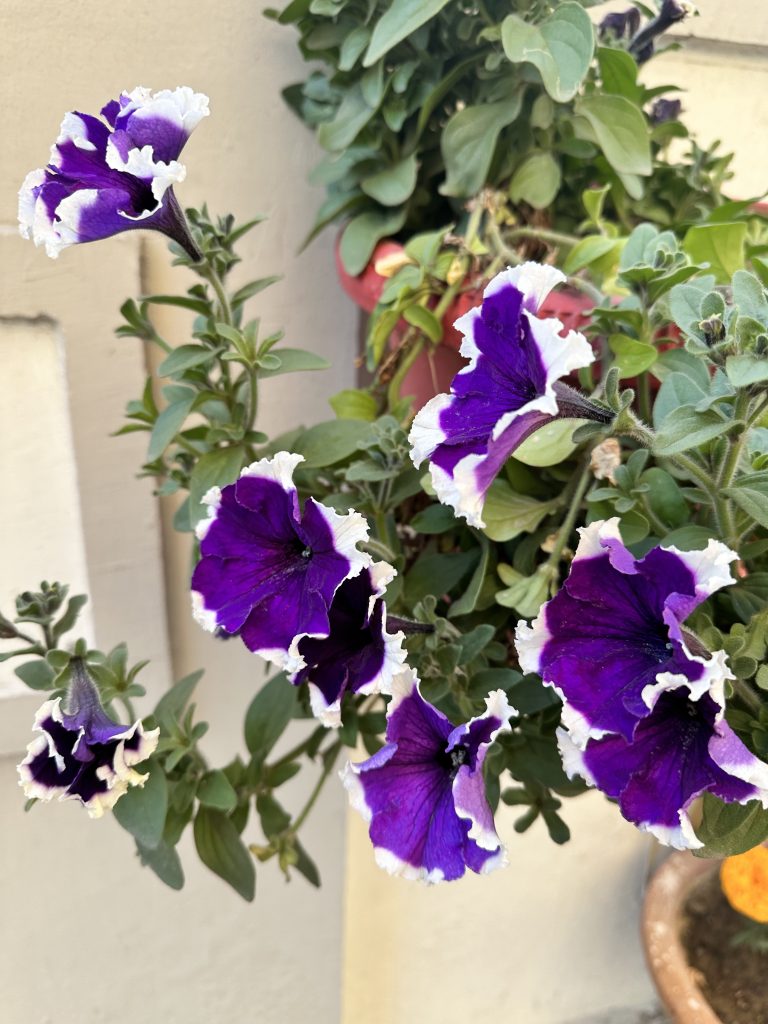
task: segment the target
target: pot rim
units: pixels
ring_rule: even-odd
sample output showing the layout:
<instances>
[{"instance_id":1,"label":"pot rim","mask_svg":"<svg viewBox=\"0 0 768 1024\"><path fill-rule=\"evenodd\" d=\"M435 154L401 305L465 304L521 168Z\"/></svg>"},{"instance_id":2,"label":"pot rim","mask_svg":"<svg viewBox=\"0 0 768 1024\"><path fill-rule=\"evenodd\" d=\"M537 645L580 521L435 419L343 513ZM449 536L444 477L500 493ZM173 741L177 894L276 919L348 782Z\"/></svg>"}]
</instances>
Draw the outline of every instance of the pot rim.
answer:
<instances>
[{"instance_id":1,"label":"pot rim","mask_svg":"<svg viewBox=\"0 0 768 1024\"><path fill-rule=\"evenodd\" d=\"M721 1018L716 1015L694 978L680 935L680 926L684 904L694 884L718 868L719 862L697 858L687 851L679 851L671 854L654 873L646 889L641 922L641 932L647 966L666 1009L676 1024L722 1024Z\"/></svg>"}]
</instances>

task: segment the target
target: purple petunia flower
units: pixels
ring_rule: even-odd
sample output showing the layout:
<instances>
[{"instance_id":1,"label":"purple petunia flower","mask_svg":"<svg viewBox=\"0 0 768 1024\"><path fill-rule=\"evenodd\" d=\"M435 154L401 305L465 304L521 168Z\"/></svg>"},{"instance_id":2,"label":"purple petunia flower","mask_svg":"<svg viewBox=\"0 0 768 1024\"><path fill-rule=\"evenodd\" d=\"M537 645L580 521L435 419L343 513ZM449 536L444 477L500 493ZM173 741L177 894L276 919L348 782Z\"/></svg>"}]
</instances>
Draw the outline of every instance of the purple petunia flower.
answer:
<instances>
[{"instance_id":1,"label":"purple petunia flower","mask_svg":"<svg viewBox=\"0 0 768 1024\"><path fill-rule=\"evenodd\" d=\"M186 169L177 159L197 123L209 113L207 97L186 87L154 93L140 87L108 103L101 111L101 117L75 112L66 113L47 167L29 173L19 193L19 220L21 235L45 246L48 256L55 257L67 245L101 239L130 229L149 228L160 231L178 242L195 260L200 258L171 187L185 178Z\"/></svg>"},{"instance_id":2,"label":"purple petunia flower","mask_svg":"<svg viewBox=\"0 0 768 1024\"><path fill-rule=\"evenodd\" d=\"M144 784L148 776L135 771L133 766L147 759L156 750L159 734L158 728L145 733L141 721L127 727L110 719L102 707L97 690L80 661L76 659L72 662L73 680L63 704L61 698L45 701L35 717L34 730L42 734L28 745L26 758L17 766L21 784L27 797L48 801L58 796L60 800L79 799L93 818L101 817L131 786Z\"/></svg>"},{"instance_id":3,"label":"purple petunia flower","mask_svg":"<svg viewBox=\"0 0 768 1024\"><path fill-rule=\"evenodd\" d=\"M292 674L300 671L306 662L298 647L304 638L327 638L330 632L329 609L340 585L371 565L371 556L356 549L369 536L366 521L357 511L342 515L309 497L302 512L292 475L302 456L279 451L273 458L259 460L243 470L235 484L211 489L202 500L209 506L209 517L197 526L201 557L192 576L193 613L200 624L207 629L239 634L248 648Z\"/></svg>"},{"instance_id":4,"label":"purple petunia flower","mask_svg":"<svg viewBox=\"0 0 768 1024\"><path fill-rule=\"evenodd\" d=\"M516 644L521 667L526 672L538 672L545 684L554 687L565 702L563 720L578 745L607 733L616 733L631 741L638 722L647 716L661 692L685 685L694 701L706 694L722 694L725 680L733 678L722 650L709 655L682 624L689 614L716 590L733 582L728 565L738 556L721 543L711 539L705 551L682 552L673 547L654 549L637 561L621 542L617 517L581 528L581 538L567 579L556 596L546 603L532 624L518 623Z\"/></svg>"},{"instance_id":5,"label":"purple petunia flower","mask_svg":"<svg viewBox=\"0 0 768 1024\"><path fill-rule=\"evenodd\" d=\"M341 717L341 702L345 693L368 694L378 692L389 693L393 677L401 670L407 654L403 647L404 632L388 633L386 626L386 608L383 598L384 591L395 575L395 570L387 563L376 563L341 584L336 592L329 610L329 635L321 638L306 637L298 643L298 651L306 666L292 675L291 680L296 686L307 681L313 713L327 726L339 726Z\"/></svg>"},{"instance_id":6,"label":"purple petunia flower","mask_svg":"<svg viewBox=\"0 0 768 1024\"><path fill-rule=\"evenodd\" d=\"M587 339L573 330L563 336L560 320L539 318L536 314L550 290L566 276L552 267L529 262L498 274L485 288L483 303L456 320L455 327L464 335L460 352L470 363L454 377L450 394L441 394L430 400L415 416L409 438L416 467L429 458L433 485L440 501L449 505L472 526L483 526L482 511L486 492L507 458L533 431L560 414L608 419L558 379L595 360Z\"/></svg>"},{"instance_id":7,"label":"purple petunia flower","mask_svg":"<svg viewBox=\"0 0 768 1024\"><path fill-rule=\"evenodd\" d=\"M687 685L654 693L649 713L637 723L631 742L617 734L589 740L582 750L567 730L558 729L558 738L565 769L569 777L579 774L610 797L618 800L623 816L667 845L681 849L702 847L702 843L695 835L687 810L694 799L707 791L728 803L758 800L768 809L768 765L754 757L724 720L724 702L714 691L694 700Z\"/></svg>"},{"instance_id":8,"label":"purple petunia flower","mask_svg":"<svg viewBox=\"0 0 768 1024\"><path fill-rule=\"evenodd\" d=\"M671 121L679 119L682 108L681 100L677 99L672 99L658 98L654 102L649 113L649 119L652 124L659 125Z\"/></svg>"},{"instance_id":9,"label":"purple petunia flower","mask_svg":"<svg viewBox=\"0 0 768 1024\"><path fill-rule=\"evenodd\" d=\"M483 874L505 864L505 853L494 827L493 814L487 800L482 768L487 749L500 731L509 729L509 718L516 714L500 689L486 699L486 713L455 729L446 717L422 698L414 671L408 669L393 680L393 696L387 712L386 745L368 760L359 764L348 763L341 775L353 805L370 823L369 831L378 864L391 873L432 882L460 878L467 868Z\"/></svg>"}]
</instances>

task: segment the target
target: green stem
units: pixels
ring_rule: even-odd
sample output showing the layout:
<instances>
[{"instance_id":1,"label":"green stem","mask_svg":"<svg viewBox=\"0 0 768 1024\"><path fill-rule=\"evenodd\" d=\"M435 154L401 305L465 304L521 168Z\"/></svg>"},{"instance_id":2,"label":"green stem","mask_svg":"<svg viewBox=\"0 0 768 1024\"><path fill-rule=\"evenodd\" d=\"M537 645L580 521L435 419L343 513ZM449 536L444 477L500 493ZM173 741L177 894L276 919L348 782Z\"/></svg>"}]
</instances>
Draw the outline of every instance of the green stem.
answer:
<instances>
[{"instance_id":1,"label":"green stem","mask_svg":"<svg viewBox=\"0 0 768 1024\"><path fill-rule=\"evenodd\" d=\"M137 718L135 710L131 700L128 696L122 694L118 694L119 699L123 705L127 713L131 723L136 722Z\"/></svg>"},{"instance_id":2,"label":"green stem","mask_svg":"<svg viewBox=\"0 0 768 1024\"><path fill-rule=\"evenodd\" d=\"M529 238L549 243L556 246L564 246L573 247L580 239L576 236L541 228L527 226L512 229L509 233L509 238Z\"/></svg>"},{"instance_id":3,"label":"green stem","mask_svg":"<svg viewBox=\"0 0 768 1024\"><path fill-rule=\"evenodd\" d=\"M591 449L585 457L580 475L576 478L568 510L558 532L554 546L545 565L550 568L554 574L568 540L573 529L585 494L592 479L592 475L590 463L591 459Z\"/></svg>"},{"instance_id":4,"label":"green stem","mask_svg":"<svg viewBox=\"0 0 768 1024\"><path fill-rule=\"evenodd\" d=\"M274 762L269 765L270 769L274 769L295 760L303 754L307 749L317 733L321 728L324 732L324 727L319 727L319 729L315 729L310 735Z\"/></svg>"},{"instance_id":5,"label":"green stem","mask_svg":"<svg viewBox=\"0 0 768 1024\"><path fill-rule=\"evenodd\" d=\"M297 818L292 822L291 831L294 835L297 833L306 819L319 796L328 777L333 769L334 765L342 746L341 741L337 741L323 754L325 762L323 770L307 802Z\"/></svg>"},{"instance_id":6,"label":"green stem","mask_svg":"<svg viewBox=\"0 0 768 1024\"><path fill-rule=\"evenodd\" d=\"M731 682L733 682L734 692L749 709L757 715L759 715L763 707L763 703L759 697L752 689L746 681L740 679L736 679Z\"/></svg>"},{"instance_id":7,"label":"green stem","mask_svg":"<svg viewBox=\"0 0 768 1024\"><path fill-rule=\"evenodd\" d=\"M723 531L723 539L728 543L736 543L737 533L731 502L723 492L733 481L748 432L748 426L745 421L744 428L736 438L729 438L727 451L719 473L714 494L716 518ZM734 406L734 420L748 420L749 402L749 395L744 391L738 394Z\"/></svg>"},{"instance_id":8,"label":"green stem","mask_svg":"<svg viewBox=\"0 0 768 1024\"><path fill-rule=\"evenodd\" d=\"M638 383L638 398L640 415L644 421L648 422L651 418L652 412L651 406L650 385L649 376L647 372L639 374Z\"/></svg>"},{"instance_id":9,"label":"green stem","mask_svg":"<svg viewBox=\"0 0 768 1024\"><path fill-rule=\"evenodd\" d=\"M217 297L219 303L222 321L230 326L233 325L233 316L226 290L222 281L215 269L209 263L203 271L201 268L201 274L211 285Z\"/></svg>"},{"instance_id":10,"label":"green stem","mask_svg":"<svg viewBox=\"0 0 768 1024\"><path fill-rule=\"evenodd\" d=\"M247 372L248 376L249 390L248 401L245 426L246 432L254 429L258 410L258 368L252 367Z\"/></svg>"}]
</instances>

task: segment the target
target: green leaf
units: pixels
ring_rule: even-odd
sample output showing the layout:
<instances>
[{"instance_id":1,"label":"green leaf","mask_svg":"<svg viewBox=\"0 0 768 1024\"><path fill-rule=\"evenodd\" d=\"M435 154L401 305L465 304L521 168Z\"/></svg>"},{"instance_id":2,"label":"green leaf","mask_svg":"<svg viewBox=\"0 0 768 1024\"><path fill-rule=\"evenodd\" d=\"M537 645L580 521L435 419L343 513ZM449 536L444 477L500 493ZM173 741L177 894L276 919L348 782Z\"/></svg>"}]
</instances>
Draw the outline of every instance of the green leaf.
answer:
<instances>
[{"instance_id":1,"label":"green leaf","mask_svg":"<svg viewBox=\"0 0 768 1024\"><path fill-rule=\"evenodd\" d=\"M646 121L640 109L624 97L596 93L579 98L576 105L576 112L587 119L607 160L616 171L631 175L647 176L651 174L652 168L650 141Z\"/></svg>"},{"instance_id":2,"label":"green leaf","mask_svg":"<svg viewBox=\"0 0 768 1024\"><path fill-rule=\"evenodd\" d=\"M513 608L522 618L532 618L537 614L542 604L547 600L550 595L551 576L539 571L530 576L526 576L506 564L501 564L498 568L499 575L508 588L496 593L495 598L496 602L505 607Z\"/></svg>"},{"instance_id":3,"label":"green leaf","mask_svg":"<svg viewBox=\"0 0 768 1024\"><path fill-rule=\"evenodd\" d=\"M664 420L661 429L658 434L654 450L657 455L666 456L677 454L699 446L727 432L733 425L732 421L726 420L716 411L712 409L700 413L690 406L684 406L672 410Z\"/></svg>"},{"instance_id":4,"label":"green leaf","mask_svg":"<svg viewBox=\"0 0 768 1024\"><path fill-rule=\"evenodd\" d=\"M760 280L755 275L743 270L739 270L734 274L732 284L734 305L738 307L740 314L749 316L763 323L768 319L768 302L764 288Z\"/></svg>"},{"instance_id":5,"label":"green leaf","mask_svg":"<svg viewBox=\"0 0 768 1024\"><path fill-rule=\"evenodd\" d=\"M141 775L149 773L143 786L133 786L114 804L113 815L120 825L129 832L147 849L153 849L161 843L168 805L168 787L165 773L155 760L151 758L149 762L138 765L137 770Z\"/></svg>"},{"instance_id":6,"label":"green leaf","mask_svg":"<svg viewBox=\"0 0 768 1024\"><path fill-rule=\"evenodd\" d=\"M335 419L318 424L299 435L293 446L293 450L305 456L304 468L316 468L332 465L348 457L358 450L358 444L365 434L369 425L363 421L350 419Z\"/></svg>"},{"instance_id":7,"label":"green leaf","mask_svg":"<svg viewBox=\"0 0 768 1024\"><path fill-rule=\"evenodd\" d=\"M457 522L454 512L450 507L442 505L431 505L418 513L410 520L409 525L418 532L429 535L437 535L457 527Z\"/></svg>"},{"instance_id":8,"label":"green leaf","mask_svg":"<svg viewBox=\"0 0 768 1024\"><path fill-rule=\"evenodd\" d=\"M682 494L678 485L674 478L664 470L658 467L652 467L644 472L640 478L640 483L648 485L649 489L646 498L651 509L661 520L671 528L681 527L687 520L690 514L690 509Z\"/></svg>"},{"instance_id":9,"label":"green leaf","mask_svg":"<svg viewBox=\"0 0 768 1024\"><path fill-rule=\"evenodd\" d=\"M406 202L410 197L416 185L418 169L417 157L415 153L395 164L361 180L360 186L365 193L384 206L398 206Z\"/></svg>"},{"instance_id":10,"label":"green leaf","mask_svg":"<svg viewBox=\"0 0 768 1024\"><path fill-rule=\"evenodd\" d=\"M320 124L316 134L319 144L325 149L332 152L341 152L349 147L374 114L374 109L367 103L360 84L356 84L347 91L332 121Z\"/></svg>"},{"instance_id":11,"label":"green leaf","mask_svg":"<svg viewBox=\"0 0 768 1024\"><path fill-rule=\"evenodd\" d=\"M69 599L65 613L55 624L52 631L54 640L57 641L63 635L70 631L76 623L80 611L88 601L87 595L75 595Z\"/></svg>"},{"instance_id":12,"label":"green leaf","mask_svg":"<svg viewBox=\"0 0 768 1024\"><path fill-rule=\"evenodd\" d=\"M570 250L564 264L564 269L567 274L572 274L602 259L613 252L617 259L621 249L622 241L599 235L593 235L582 239Z\"/></svg>"},{"instance_id":13,"label":"green leaf","mask_svg":"<svg viewBox=\"0 0 768 1024\"><path fill-rule=\"evenodd\" d=\"M262 830L267 838L277 836L290 826L291 818L278 801L270 793L262 792L257 795L256 802L257 812L260 818Z\"/></svg>"},{"instance_id":14,"label":"green leaf","mask_svg":"<svg viewBox=\"0 0 768 1024\"><path fill-rule=\"evenodd\" d=\"M45 690L50 688L55 677L55 673L51 666L44 660L40 660L30 661L18 666L14 670L16 675L30 688L34 690Z\"/></svg>"},{"instance_id":15,"label":"green leaf","mask_svg":"<svg viewBox=\"0 0 768 1024\"><path fill-rule=\"evenodd\" d=\"M567 102L573 98L587 73L594 52L594 30L590 19L580 4L573 2L560 3L551 16L537 27L513 14L507 15L502 24L502 44L506 55L512 63L530 62L537 67L547 92L557 102Z\"/></svg>"},{"instance_id":16,"label":"green leaf","mask_svg":"<svg viewBox=\"0 0 768 1024\"><path fill-rule=\"evenodd\" d=\"M297 348L286 348L273 348L269 354L279 357L279 366L273 369L262 369L259 373L259 379L264 379L288 373L324 370L330 368L331 364L328 360L309 351Z\"/></svg>"},{"instance_id":17,"label":"green leaf","mask_svg":"<svg viewBox=\"0 0 768 1024\"><path fill-rule=\"evenodd\" d=\"M184 873L178 853L173 847L162 841L153 848L146 847L137 840L136 844L141 863L152 870L164 884L177 891L182 889L184 885Z\"/></svg>"},{"instance_id":18,"label":"green leaf","mask_svg":"<svg viewBox=\"0 0 768 1024\"><path fill-rule=\"evenodd\" d=\"M450 607L448 613L448 619L471 613L475 610L489 567L491 556L491 547L485 537L481 537L481 546L480 559L466 590Z\"/></svg>"},{"instance_id":19,"label":"green leaf","mask_svg":"<svg viewBox=\"0 0 768 1024\"><path fill-rule=\"evenodd\" d=\"M346 37L340 48L338 66L340 71L350 71L354 66L368 44L370 37L370 29L366 26L360 25L351 31Z\"/></svg>"},{"instance_id":20,"label":"green leaf","mask_svg":"<svg viewBox=\"0 0 768 1024\"><path fill-rule=\"evenodd\" d=\"M255 894L255 869L251 855L242 842L236 827L228 817L219 811L201 806L198 810L194 822L194 837L197 850L201 860L207 867L235 889L246 901L252 901Z\"/></svg>"},{"instance_id":21,"label":"green leaf","mask_svg":"<svg viewBox=\"0 0 768 1024\"><path fill-rule=\"evenodd\" d=\"M207 515L207 506L203 505L202 499L209 489L215 486L223 487L236 481L242 468L244 450L236 445L206 453L197 460L190 478L189 493L190 520L192 528Z\"/></svg>"},{"instance_id":22,"label":"green leaf","mask_svg":"<svg viewBox=\"0 0 768 1024\"><path fill-rule=\"evenodd\" d=\"M563 461L575 450L576 446L572 439L573 432L582 421L573 419L559 419L540 427L515 450L515 458L528 466L543 467L557 464Z\"/></svg>"},{"instance_id":23,"label":"green leaf","mask_svg":"<svg viewBox=\"0 0 768 1024\"><path fill-rule=\"evenodd\" d=\"M345 389L330 398L329 403L339 419L348 419L372 422L376 419L378 409L376 400L369 392L359 389Z\"/></svg>"},{"instance_id":24,"label":"green leaf","mask_svg":"<svg viewBox=\"0 0 768 1024\"><path fill-rule=\"evenodd\" d=\"M439 598L451 590L462 580L475 565L480 551L476 550L452 554L439 554L431 552L422 553L407 574L405 581L405 592L408 604L412 606L428 595L433 595Z\"/></svg>"},{"instance_id":25,"label":"green leaf","mask_svg":"<svg viewBox=\"0 0 768 1024\"><path fill-rule=\"evenodd\" d=\"M170 731L173 724L180 720L196 686L203 674L203 670L197 670L178 681L161 697L153 712L153 716L165 731Z\"/></svg>"},{"instance_id":26,"label":"green leaf","mask_svg":"<svg viewBox=\"0 0 768 1024\"><path fill-rule=\"evenodd\" d=\"M224 772L220 770L206 772L198 785L196 793L198 800L205 806L214 808L227 813L233 810L237 805L237 794Z\"/></svg>"},{"instance_id":27,"label":"green leaf","mask_svg":"<svg viewBox=\"0 0 768 1024\"><path fill-rule=\"evenodd\" d=\"M723 493L729 497L756 522L768 529L768 469L740 477L732 486L724 489Z\"/></svg>"},{"instance_id":28,"label":"green leaf","mask_svg":"<svg viewBox=\"0 0 768 1024\"><path fill-rule=\"evenodd\" d=\"M146 297L145 301L149 303L167 305L188 309L202 316L209 316L211 312L211 307L205 300L197 298L174 295L154 295Z\"/></svg>"},{"instance_id":29,"label":"green leaf","mask_svg":"<svg viewBox=\"0 0 768 1024\"><path fill-rule=\"evenodd\" d=\"M297 862L293 865L296 871L303 875L309 883L315 887L319 888L321 884L320 874L314 862L309 856L304 848L300 843L298 839L294 839L294 849L298 856Z\"/></svg>"},{"instance_id":30,"label":"green leaf","mask_svg":"<svg viewBox=\"0 0 768 1024\"><path fill-rule=\"evenodd\" d=\"M475 195L487 182L488 173L501 130L516 120L521 109L522 93L518 91L506 101L468 106L453 114L446 125L441 138L441 148L446 170L446 180L439 188L439 192L444 195L459 198Z\"/></svg>"},{"instance_id":31,"label":"green leaf","mask_svg":"<svg viewBox=\"0 0 768 1024\"><path fill-rule=\"evenodd\" d=\"M368 211L353 218L344 229L341 239L339 250L340 257L347 272L352 275L360 274L366 266L376 245L382 238L396 234L405 223L406 213L405 209L394 209L387 211Z\"/></svg>"},{"instance_id":32,"label":"green leaf","mask_svg":"<svg viewBox=\"0 0 768 1024\"><path fill-rule=\"evenodd\" d=\"M768 358L757 358L749 354L728 356L726 360L726 373L732 385L737 388L745 387L768 380Z\"/></svg>"},{"instance_id":33,"label":"green leaf","mask_svg":"<svg viewBox=\"0 0 768 1024\"><path fill-rule=\"evenodd\" d=\"M729 283L735 272L744 266L744 249L747 227L745 222L698 225L691 227L686 234L683 243L683 249L695 263L706 264L719 283Z\"/></svg>"},{"instance_id":34,"label":"green leaf","mask_svg":"<svg viewBox=\"0 0 768 1024\"><path fill-rule=\"evenodd\" d=\"M267 682L253 699L247 711L244 726L245 741L249 752L263 761L284 731L288 723L298 709L297 688L289 683L284 673L280 673Z\"/></svg>"},{"instance_id":35,"label":"green leaf","mask_svg":"<svg viewBox=\"0 0 768 1024\"><path fill-rule=\"evenodd\" d=\"M743 805L736 803L727 804L706 792L703 797L703 811L702 822L696 830L696 835L706 845L693 851L696 856L707 858L733 856L750 850L768 838L768 810L764 810L758 801L751 801Z\"/></svg>"},{"instance_id":36,"label":"green leaf","mask_svg":"<svg viewBox=\"0 0 768 1024\"><path fill-rule=\"evenodd\" d=\"M449 0L394 0L386 8L385 12L376 24L363 63L364 67L369 67L375 63L399 42L414 32L423 24L436 16L447 4Z\"/></svg>"},{"instance_id":37,"label":"green leaf","mask_svg":"<svg viewBox=\"0 0 768 1024\"><path fill-rule=\"evenodd\" d=\"M281 275L274 275L249 282L235 292L231 297L231 303L234 308L238 307L254 296L281 279Z\"/></svg>"},{"instance_id":38,"label":"green leaf","mask_svg":"<svg viewBox=\"0 0 768 1024\"><path fill-rule=\"evenodd\" d=\"M616 358L614 364L619 368L620 378L633 377L649 369L656 362L657 352L655 346L621 334L614 334L609 337L609 345Z\"/></svg>"},{"instance_id":39,"label":"green leaf","mask_svg":"<svg viewBox=\"0 0 768 1024\"><path fill-rule=\"evenodd\" d=\"M442 324L430 310L423 306L416 304L404 308L403 312L403 316L408 323L417 328L433 343L437 343L442 339L443 333Z\"/></svg>"},{"instance_id":40,"label":"green leaf","mask_svg":"<svg viewBox=\"0 0 768 1024\"><path fill-rule=\"evenodd\" d=\"M166 357L158 367L157 372L160 377L174 377L180 375L188 369L215 361L217 351L201 345L183 345L174 349L170 355Z\"/></svg>"},{"instance_id":41,"label":"green leaf","mask_svg":"<svg viewBox=\"0 0 768 1024\"><path fill-rule=\"evenodd\" d=\"M683 372L674 372L665 378L658 392L653 411L653 418L654 426L659 429L670 414L684 406L696 406L707 397L707 389L709 385L709 377L703 382Z\"/></svg>"},{"instance_id":42,"label":"green leaf","mask_svg":"<svg viewBox=\"0 0 768 1024\"><path fill-rule=\"evenodd\" d=\"M550 205L558 193L561 182L561 173L559 165L550 152L539 152L531 155L517 168L510 182L509 189L510 198L515 202L523 201L537 209L542 209Z\"/></svg>"},{"instance_id":43,"label":"green leaf","mask_svg":"<svg viewBox=\"0 0 768 1024\"><path fill-rule=\"evenodd\" d=\"M637 84L638 67L633 57L625 50L606 47L598 47L597 54L601 76L605 93L623 96L635 103L641 102L643 91Z\"/></svg>"},{"instance_id":44,"label":"green leaf","mask_svg":"<svg viewBox=\"0 0 768 1024\"><path fill-rule=\"evenodd\" d=\"M504 542L512 539L520 534L533 532L540 524L545 517L552 513L557 506L557 501L542 502L515 492L504 480L498 479L490 486L483 509L483 518L486 524L484 533L493 541Z\"/></svg>"},{"instance_id":45,"label":"green leaf","mask_svg":"<svg viewBox=\"0 0 768 1024\"><path fill-rule=\"evenodd\" d=\"M178 391L180 396L163 410L158 417L152 429L147 455L147 461L152 462L163 454L183 425L188 416L196 397L196 392L191 388L184 388L178 387Z\"/></svg>"}]
</instances>

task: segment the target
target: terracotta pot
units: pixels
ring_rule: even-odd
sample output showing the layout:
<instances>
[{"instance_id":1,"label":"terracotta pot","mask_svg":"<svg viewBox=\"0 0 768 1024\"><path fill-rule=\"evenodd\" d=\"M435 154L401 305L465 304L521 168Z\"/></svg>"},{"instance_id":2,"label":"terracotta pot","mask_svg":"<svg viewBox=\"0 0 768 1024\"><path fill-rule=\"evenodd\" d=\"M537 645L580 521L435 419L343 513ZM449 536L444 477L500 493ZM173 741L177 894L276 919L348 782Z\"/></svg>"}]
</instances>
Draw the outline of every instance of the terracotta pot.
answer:
<instances>
[{"instance_id":1,"label":"terracotta pot","mask_svg":"<svg viewBox=\"0 0 768 1024\"><path fill-rule=\"evenodd\" d=\"M687 852L675 852L656 870L646 890L641 928L646 961L660 996L674 1024L722 1024L722 1020L709 1005L696 981L681 940L680 933L685 903L693 887L718 868L719 863L697 858Z\"/></svg>"}]
</instances>

